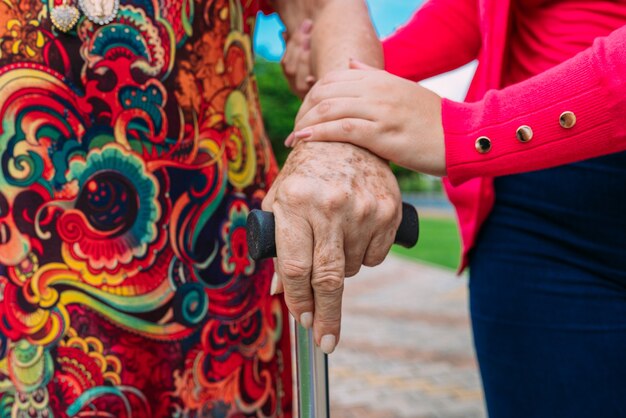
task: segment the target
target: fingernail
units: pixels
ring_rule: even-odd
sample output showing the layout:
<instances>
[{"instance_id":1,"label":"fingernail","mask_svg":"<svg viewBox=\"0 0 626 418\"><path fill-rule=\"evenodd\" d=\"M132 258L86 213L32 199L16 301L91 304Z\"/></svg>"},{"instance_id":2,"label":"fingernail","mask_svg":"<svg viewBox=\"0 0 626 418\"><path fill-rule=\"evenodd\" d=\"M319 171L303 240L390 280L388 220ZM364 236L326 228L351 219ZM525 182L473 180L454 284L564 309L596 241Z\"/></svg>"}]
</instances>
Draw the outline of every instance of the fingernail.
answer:
<instances>
[{"instance_id":1,"label":"fingernail","mask_svg":"<svg viewBox=\"0 0 626 418\"><path fill-rule=\"evenodd\" d=\"M327 354L330 354L335 350L336 346L336 337L333 335L326 335L321 338L320 345L320 347L323 352Z\"/></svg>"},{"instance_id":2,"label":"fingernail","mask_svg":"<svg viewBox=\"0 0 626 418\"><path fill-rule=\"evenodd\" d=\"M285 146L290 147L293 141L294 137L293 133L291 133L287 138L284 143Z\"/></svg>"},{"instance_id":3,"label":"fingernail","mask_svg":"<svg viewBox=\"0 0 626 418\"><path fill-rule=\"evenodd\" d=\"M313 76L307 76L305 80L307 84L313 85L316 81L315 77Z\"/></svg>"},{"instance_id":4,"label":"fingernail","mask_svg":"<svg viewBox=\"0 0 626 418\"><path fill-rule=\"evenodd\" d=\"M313 131L311 129L307 128L302 130L294 132L294 138L297 139L304 139L309 138L313 135Z\"/></svg>"},{"instance_id":5,"label":"fingernail","mask_svg":"<svg viewBox=\"0 0 626 418\"><path fill-rule=\"evenodd\" d=\"M271 296L275 296L277 292L278 280L278 276L275 272L274 274L271 283L270 290L270 294Z\"/></svg>"},{"instance_id":6,"label":"fingernail","mask_svg":"<svg viewBox=\"0 0 626 418\"><path fill-rule=\"evenodd\" d=\"M312 327L313 323L313 314L310 312L306 312L301 315L300 319L300 323L305 329L309 329Z\"/></svg>"}]
</instances>

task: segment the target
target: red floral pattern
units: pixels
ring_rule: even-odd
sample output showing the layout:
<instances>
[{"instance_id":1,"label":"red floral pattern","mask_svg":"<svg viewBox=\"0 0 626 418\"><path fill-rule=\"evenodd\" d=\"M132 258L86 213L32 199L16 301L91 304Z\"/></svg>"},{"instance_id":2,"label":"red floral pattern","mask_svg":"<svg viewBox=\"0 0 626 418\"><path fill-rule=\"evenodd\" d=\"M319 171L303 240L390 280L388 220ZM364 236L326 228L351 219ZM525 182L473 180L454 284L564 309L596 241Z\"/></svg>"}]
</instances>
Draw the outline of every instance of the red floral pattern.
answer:
<instances>
[{"instance_id":1,"label":"red floral pattern","mask_svg":"<svg viewBox=\"0 0 626 418\"><path fill-rule=\"evenodd\" d=\"M0 417L230 417L291 417L291 380L289 340L285 309L280 300L269 296L272 262L255 263L249 256L243 228L246 216L261 200L277 171L263 128L257 98L250 33L259 4L252 0L123 0L116 20L102 27L82 18L69 34L58 33L51 25L47 3L37 0L0 2L0 201Z\"/></svg>"}]
</instances>

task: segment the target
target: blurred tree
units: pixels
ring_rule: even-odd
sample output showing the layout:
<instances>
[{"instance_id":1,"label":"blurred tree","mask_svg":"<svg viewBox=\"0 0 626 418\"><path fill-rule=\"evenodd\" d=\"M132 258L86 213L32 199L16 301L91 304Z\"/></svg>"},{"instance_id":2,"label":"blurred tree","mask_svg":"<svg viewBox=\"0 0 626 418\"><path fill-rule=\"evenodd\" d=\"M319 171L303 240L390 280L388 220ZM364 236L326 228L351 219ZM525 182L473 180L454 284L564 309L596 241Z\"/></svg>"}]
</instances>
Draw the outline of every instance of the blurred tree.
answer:
<instances>
[{"instance_id":1,"label":"blurred tree","mask_svg":"<svg viewBox=\"0 0 626 418\"><path fill-rule=\"evenodd\" d=\"M255 69L260 95L260 100L266 131L271 142L279 165L282 166L288 155L289 149L284 146L284 141L293 129L293 123L301 102L297 97L292 94L284 77L279 63L269 61L262 58L257 58ZM400 187L403 192L441 191L441 184L439 179L413 172L397 166L392 165L393 170L398 179Z\"/></svg>"},{"instance_id":2,"label":"blurred tree","mask_svg":"<svg viewBox=\"0 0 626 418\"><path fill-rule=\"evenodd\" d=\"M260 94L260 100L266 132L270 139L278 162L281 168L289 152L288 148L284 146L284 141L293 129L293 123L301 102L296 96L292 94L284 77L279 63L271 62L258 57L256 64L255 71Z\"/></svg>"}]
</instances>

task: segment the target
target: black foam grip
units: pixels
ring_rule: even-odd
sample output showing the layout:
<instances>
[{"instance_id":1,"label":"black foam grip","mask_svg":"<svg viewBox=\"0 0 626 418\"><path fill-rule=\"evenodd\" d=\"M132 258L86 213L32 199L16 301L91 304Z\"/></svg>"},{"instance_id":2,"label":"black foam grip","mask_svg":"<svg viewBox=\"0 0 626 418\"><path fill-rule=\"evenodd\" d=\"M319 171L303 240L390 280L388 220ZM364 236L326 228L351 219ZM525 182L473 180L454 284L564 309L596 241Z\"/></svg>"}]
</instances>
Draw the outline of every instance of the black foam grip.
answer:
<instances>
[{"instance_id":1,"label":"black foam grip","mask_svg":"<svg viewBox=\"0 0 626 418\"><path fill-rule=\"evenodd\" d=\"M259 210L252 210L247 219L247 234L248 250L251 257L255 260L276 257L275 232L275 223L273 213ZM415 246L418 240L419 234L419 221L418 214L415 208L407 203L403 203L402 208L402 219L395 237L395 243L408 248Z\"/></svg>"}]
</instances>

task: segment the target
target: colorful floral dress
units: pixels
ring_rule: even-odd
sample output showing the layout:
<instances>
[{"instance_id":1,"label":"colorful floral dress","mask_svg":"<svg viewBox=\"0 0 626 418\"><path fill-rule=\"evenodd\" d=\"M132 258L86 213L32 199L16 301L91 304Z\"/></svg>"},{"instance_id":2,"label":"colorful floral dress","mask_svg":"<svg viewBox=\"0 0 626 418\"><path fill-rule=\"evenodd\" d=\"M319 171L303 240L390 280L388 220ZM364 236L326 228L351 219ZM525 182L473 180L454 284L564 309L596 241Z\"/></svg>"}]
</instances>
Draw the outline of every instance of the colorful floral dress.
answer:
<instances>
[{"instance_id":1,"label":"colorful floral dress","mask_svg":"<svg viewBox=\"0 0 626 418\"><path fill-rule=\"evenodd\" d=\"M82 17L74 30L65 34L53 29L46 0L3 0L0 4L0 348L0 417L204 417L291 416L290 354L285 311L279 300L269 296L269 285L273 272L271 262L256 263L248 257L244 226L248 210L259 205L277 170L262 124L253 74L251 35L260 0L122 0L116 20L102 27Z\"/></svg>"}]
</instances>

